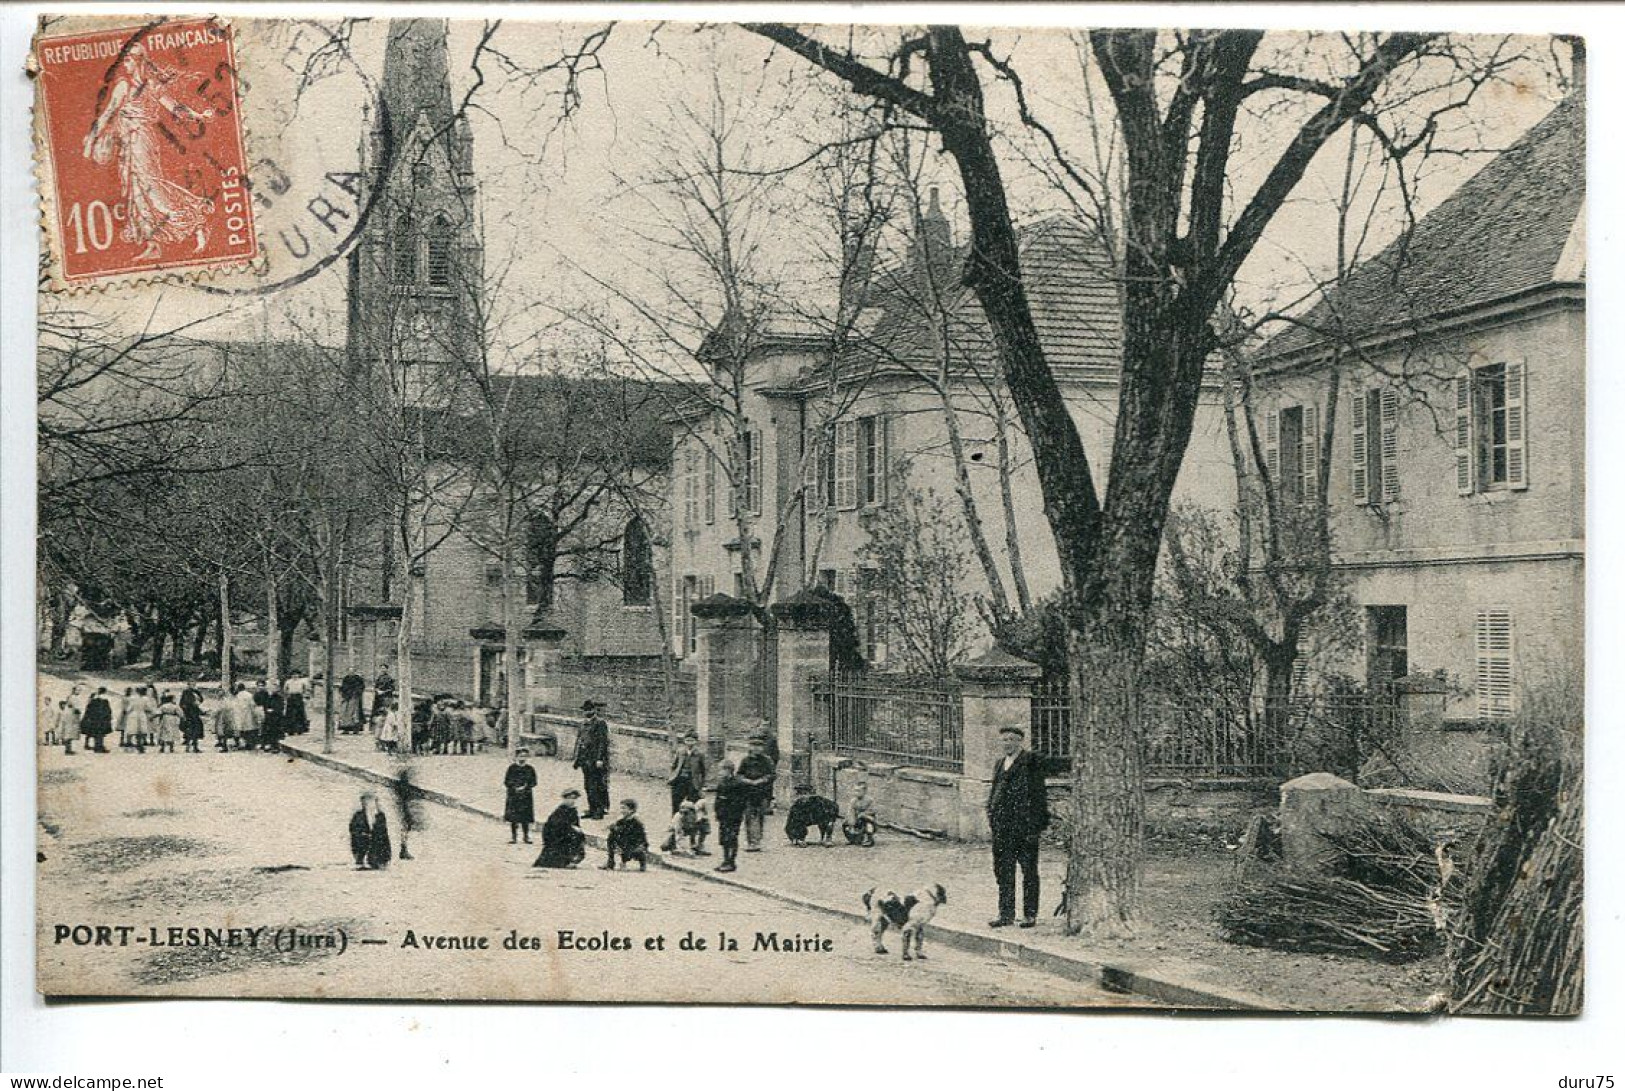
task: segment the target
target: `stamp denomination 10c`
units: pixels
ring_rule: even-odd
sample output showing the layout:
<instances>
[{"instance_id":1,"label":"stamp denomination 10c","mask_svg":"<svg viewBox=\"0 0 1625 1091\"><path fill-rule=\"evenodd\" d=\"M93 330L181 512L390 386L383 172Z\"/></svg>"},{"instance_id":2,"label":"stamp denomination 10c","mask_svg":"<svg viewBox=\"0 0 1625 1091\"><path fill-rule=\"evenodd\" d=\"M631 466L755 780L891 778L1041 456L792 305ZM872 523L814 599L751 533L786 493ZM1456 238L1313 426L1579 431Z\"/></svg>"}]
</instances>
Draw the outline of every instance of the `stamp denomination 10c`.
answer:
<instances>
[{"instance_id":1,"label":"stamp denomination 10c","mask_svg":"<svg viewBox=\"0 0 1625 1091\"><path fill-rule=\"evenodd\" d=\"M145 25L37 38L34 48L40 103L36 130L53 282L75 286L253 263L259 252L248 179L232 27L214 19L159 20Z\"/></svg>"}]
</instances>

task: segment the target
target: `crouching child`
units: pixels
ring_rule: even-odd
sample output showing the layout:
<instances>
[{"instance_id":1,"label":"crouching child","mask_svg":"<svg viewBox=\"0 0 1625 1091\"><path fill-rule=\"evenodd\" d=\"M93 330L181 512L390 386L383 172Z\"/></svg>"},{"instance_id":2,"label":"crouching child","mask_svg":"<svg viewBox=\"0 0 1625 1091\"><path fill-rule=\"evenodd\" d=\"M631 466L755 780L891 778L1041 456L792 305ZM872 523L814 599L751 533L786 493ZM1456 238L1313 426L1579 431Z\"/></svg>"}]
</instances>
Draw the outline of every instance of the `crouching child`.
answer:
<instances>
[{"instance_id":1,"label":"crouching child","mask_svg":"<svg viewBox=\"0 0 1625 1091\"><path fill-rule=\"evenodd\" d=\"M876 842L876 832L878 828L875 805L868 795L866 786L860 786L853 801L850 819L843 824L843 832L849 844L864 847L873 847Z\"/></svg>"},{"instance_id":2,"label":"crouching child","mask_svg":"<svg viewBox=\"0 0 1625 1091\"><path fill-rule=\"evenodd\" d=\"M711 855L704 845L711 829L705 802L684 800L673 814L666 837L661 846L661 852L676 854L686 851L695 856Z\"/></svg>"},{"instance_id":3,"label":"crouching child","mask_svg":"<svg viewBox=\"0 0 1625 1091\"><path fill-rule=\"evenodd\" d=\"M609 827L607 840L608 858L602 869L615 870L618 854L623 865L636 861L640 871L646 871L649 845L645 829L637 814L637 804L635 800L627 799L620 804L620 816Z\"/></svg>"}]
</instances>

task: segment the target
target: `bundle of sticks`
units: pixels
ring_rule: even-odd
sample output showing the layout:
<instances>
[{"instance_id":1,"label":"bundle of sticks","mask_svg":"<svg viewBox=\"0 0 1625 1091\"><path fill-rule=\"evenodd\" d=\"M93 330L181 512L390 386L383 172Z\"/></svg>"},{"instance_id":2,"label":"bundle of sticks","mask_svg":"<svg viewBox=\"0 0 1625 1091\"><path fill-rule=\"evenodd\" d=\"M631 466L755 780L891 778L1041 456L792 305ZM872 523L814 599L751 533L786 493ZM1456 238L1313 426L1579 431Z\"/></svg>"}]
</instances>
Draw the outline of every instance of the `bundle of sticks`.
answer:
<instances>
[{"instance_id":1,"label":"bundle of sticks","mask_svg":"<svg viewBox=\"0 0 1625 1091\"><path fill-rule=\"evenodd\" d=\"M1326 873L1279 867L1255 871L1219 906L1216 916L1223 938L1237 944L1303 952L1361 955L1399 962L1423 958L1442 949L1449 912L1448 899L1454 896L1454 868L1446 852L1425 834L1398 816L1376 814L1350 823L1326 837L1341 853L1338 865Z\"/></svg>"},{"instance_id":2,"label":"bundle of sticks","mask_svg":"<svg viewBox=\"0 0 1625 1091\"><path fill-rule=\"evenodd\" d=\"M1500 1014L1577 1014L1581 1009L1584 980L1582 712L1577 694L1561 705L1556 697L1533 701L1515 731L1508 760L1497 785L1496 810L1485 827L1471 862L1471 873L1451 934L1451 1010Z\"/></svg>"}]
</instances>

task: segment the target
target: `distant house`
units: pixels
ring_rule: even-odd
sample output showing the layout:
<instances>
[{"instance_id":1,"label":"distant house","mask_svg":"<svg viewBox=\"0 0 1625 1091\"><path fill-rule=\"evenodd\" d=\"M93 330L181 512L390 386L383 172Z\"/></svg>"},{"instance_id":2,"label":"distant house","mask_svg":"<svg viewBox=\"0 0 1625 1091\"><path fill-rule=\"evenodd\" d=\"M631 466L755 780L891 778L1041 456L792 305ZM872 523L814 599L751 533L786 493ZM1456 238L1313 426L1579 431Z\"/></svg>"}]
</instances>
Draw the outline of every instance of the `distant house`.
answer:
<instances>
[{"instance_id":1,"label":"distant house","mask_svg":"<svg viewBox=\"0 0 1625 1091\"><path fill-rule=\"evenodd\" d=\"M1583 662L1585 476L1585 110L1579 95L1563 102L1386 250L1354 270L1342 289L1264 349L1267 456L1287 479L1322 456L1332 460L1329 506L1335 560L1364 616L1364 663L1351 665L1373 683L1440 670L1460 682L1450 714L1467 719L1509 716L1521 686ZM1331 451L1317 450L1333 347L1341 349L1343 375Z\"/></svg>"},{"instance_id":2,"label":"distant house","mask_svg":"<svg viewBox=\"0 0 1625 1091\"><path fill-rule=\"evenodd\" d=\"M1009 587L1010 561L1001 486L998 421L1003 417L1012 508L1025 572L1035 599L1059 586L1059 567L1028 445L1002 380L988 324L975 297L959 283L964 256L934 198L906 258L872 276L856 326L835 347L828 332L790 326L766 329L754 342L742 384L745 443L724 442L738 423L702 404L680 420L674 433L672 491L673 651L682 656L695 651L692 602L712 593L740 594L743 550L750 550L758 573L777 556L771 599L785 599L807 585L821 584L839 593L853 608L866 659L886 666L897 663L865 555L865 513L890 504L905 490L936 493L958 514L957 467L962 460L995 563ZM1120 351L1120 313L1109 261L1095 235L1070 218L1056 215L1020 230L1024 271L1042 342L1097 472L1104 478L1115 419ZM1205 390L1175 496L1226 510L1235 504L1235 484L1217 384ZM753 540L741 543L728 507L734 483L752 512ZM965 594L986 595L989 584L973 559L966 566ZM950 442L949 407L962 444L958 459Z\"/></svg>"}]
</instances>

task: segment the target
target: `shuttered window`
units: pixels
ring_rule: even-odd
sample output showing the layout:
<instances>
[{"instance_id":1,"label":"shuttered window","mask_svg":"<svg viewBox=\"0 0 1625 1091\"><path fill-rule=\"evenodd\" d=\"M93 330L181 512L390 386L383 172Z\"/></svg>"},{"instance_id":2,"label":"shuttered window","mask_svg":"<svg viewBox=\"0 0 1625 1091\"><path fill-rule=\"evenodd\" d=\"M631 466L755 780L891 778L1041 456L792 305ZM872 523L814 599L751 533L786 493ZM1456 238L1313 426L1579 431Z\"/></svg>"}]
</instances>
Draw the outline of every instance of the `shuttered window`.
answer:
<instances>
[{"instance_id":1,"label":"shuttered window","mask_svg":"<svg viewBox=\"0 0 1625 1091\"><path fill-rule=\"evenodd\" d=\"M761 514L763 506L763 467L762 434L759 429L747 429L743 437L743 482L744 502L748 511L753 514Z\"/></svg>"},{"instance_id":2,"label":"shuttered window","mask_svg":"<svg viewBox=\"0 0 1625 1091\"><path fill-rule=\"evenodd\" d=\"M859 501L864 505L885 504L888 495L890 418L878 416L868 416L859 419L857 433L857 453L860 471L860 490Z\"/></svg>"},{"instance_id":3,"label":"shuttered window","mask_svg":"<svg viewBox=\"0 0 1625 1091\"><path fill-rule=\"evenodd\" d=\"M1512 713L1515 676L1513 623L1509 608L1498 607L1479 610L1476 617L1475 630L1475 684L1478 718L1483 719L1505 719Z\"/></svg>"},{"instance_id":4,"label":"shuttered window","mask_svg":"<svg viewBox=\"0 0 1625 1091\"><path fill-rule=\"evenodd\" d=\"M1266 468L1280 503L1288 505L1313 502L1318 490L1320 453L1318 407L1313 405L1294 405L1267 411L1265 423L1265 450Z\"/></svg>"},{"instance_id":5,"label":"shuttered window","mask_svg":"<svg viewBox=\"0 0 1625 1091\"><path fill-rule=\"evenodd\" d=\"M1527 369L1523 363L1492 363L1465 371L1456 378L1456 437L1457 486L1460 493L1506 489L1521 490L1528 487Z\"/></svg>"},{"instance_id":6,"label":"shuttered window","mask_svg":"<svg viewBox=\"0 0 1625 1091\"><path fill-rule=\"evenodd\" d=\"M1350 470L1351 492L1356 504L1375 504L1393 502L1399 496L1398 433L1399 400L1397 391L1388 387L1373 387L1356 393L1352 400L1351 417Z\"/></svg>"},{"instance_id":7,"label":"shuttered window","mask_svg":"<svg viewBox=\"0 0 1625 1091\"><path fill-rule=\"evenodd\" d=\"M849 420L837 421L836 432L834 478L834 488L835 506L841 510L850 510L858 507L857 422Z\"/></svg>"},{"instance_id":8,"label":"shuttered window","mask_svg":"<svg viewBox=\"0 0 1625 1091\"><path fill-rule=\"evenodd\" d=\"M697 447L691 443L685 446L683 453L682 468L682 487L684 522L685 526L693 527L698 523L699 507L699 459L700 453Z\"/></svg>"},{"instance_id":9,"label":"shuttered window","mask_svg":"<svg viewBox=\"0 0 1625 1091\"><path fill-rule=\"evenodd\" d=\"M714 452L707 450L705 457L705 472L703 486L703 508L704 522L709 525L716 522L718 461Z\"/></svg>"}]
</instances>

